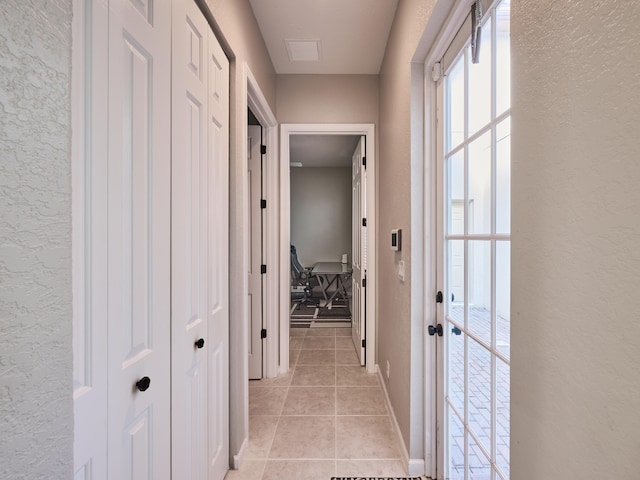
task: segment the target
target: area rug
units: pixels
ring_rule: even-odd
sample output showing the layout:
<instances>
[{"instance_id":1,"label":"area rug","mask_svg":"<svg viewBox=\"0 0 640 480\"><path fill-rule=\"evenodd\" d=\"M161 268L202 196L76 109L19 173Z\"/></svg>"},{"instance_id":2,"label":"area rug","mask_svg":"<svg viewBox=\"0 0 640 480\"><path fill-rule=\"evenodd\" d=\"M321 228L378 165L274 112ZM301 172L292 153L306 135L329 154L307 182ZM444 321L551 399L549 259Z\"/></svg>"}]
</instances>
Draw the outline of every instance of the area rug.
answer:
<instances>
[{"instance_id":1,"label":"area rug","mask_svg":"<svg viewBox=\"0 0 640 480\"><path fill-rule=\"evenodd\" d=\"M291 314L291 319L311 319L315 320L320 319L351 319L351 313L347 305L332 305L330 308L328 307L317 306L312 304L304 304L293 307L292 305Z\"/></svg>"}]
</instances>

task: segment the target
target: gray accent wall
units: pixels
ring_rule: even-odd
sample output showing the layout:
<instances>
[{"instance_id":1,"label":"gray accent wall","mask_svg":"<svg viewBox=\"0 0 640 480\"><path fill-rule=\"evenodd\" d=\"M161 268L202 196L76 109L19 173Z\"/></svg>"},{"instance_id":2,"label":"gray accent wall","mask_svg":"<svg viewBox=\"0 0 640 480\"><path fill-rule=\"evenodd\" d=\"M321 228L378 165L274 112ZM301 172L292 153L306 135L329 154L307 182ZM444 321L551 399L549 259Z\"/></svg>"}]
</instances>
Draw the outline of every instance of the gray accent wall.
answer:
<instances>
[{"instance_id":1,"label":"gray accent wall","mask_svg":"<svg viewBox=\"0 0 640 480\"><path fill-rule=\"evenodd\" d=\"M511 479L526 480L545 478L638 478L640 467L640 309L640 144L637 137L640 130L640 3L634 0L611 2L546 2L522 0L512 3L512 258Z\"/></svg>"},{"instance_id":2,"label":"gray accent wall","mask_svg":"<svg viewBox=\"0 0 640 480\"><path fill-rule=\"evenodd\" d=\"M71 478L73 473L72 334L71 236L70 140L70 69L72 0L41 0L37 1L3 0L0 4L0 342L0 479Z\"/></svg>"},{"instance_id":3,"label":"gray accent wall","mask_svg":"<svg viewBox=\"0 0 640 480\"><path fill-rule=\"evenodd\" d=\"M352 262L352 168L327 167L321 168L290 168L291 216L291 243L297 247L298 257L302 265L309 267L320 261L340 261L343 253L348 253L348 263Z\"/></svg>"}]
</instances>

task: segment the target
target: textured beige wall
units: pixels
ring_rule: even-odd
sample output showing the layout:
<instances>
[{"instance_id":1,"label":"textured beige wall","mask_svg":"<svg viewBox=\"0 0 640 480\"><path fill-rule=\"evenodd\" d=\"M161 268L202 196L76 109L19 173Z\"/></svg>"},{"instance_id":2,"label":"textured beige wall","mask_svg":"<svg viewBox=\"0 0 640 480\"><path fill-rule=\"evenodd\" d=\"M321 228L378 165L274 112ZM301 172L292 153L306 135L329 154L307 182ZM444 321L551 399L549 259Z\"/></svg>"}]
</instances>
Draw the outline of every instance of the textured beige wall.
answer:
<instances>
[{"instance_id":1,"label":"textured beige wall","mask_svg":"<svg viewBox=\"0 0 640 480\"><path fill-rule=\"evenodd\" d=\"M640 470L640 293L640 144L637 137L640 130L640 3L635 0L600 2L519 0L512 3L513 138L512 143L512 338L511 409L512 423L511 478L522 480L546 478L638 478Z\"/></svg>"},{"instance_id":2,"label":"textured beige wall","mask_svg":"<svg viewBox=\"0 0 640 480\"><path fill-rule=\"evenodd\" d=\"M378 98L379 92L377 75L277 75L277 108L276 115L280 123L371 123L378 124Z\"/></svg>"},{"instance_id":3,"label":"textured beige wall","mask_svg":"<svg viewBox=\"0 0 640 480\"><path fill-rule=\"evenodd\" d=\"M402 432L402 436L411 458L423 458L423 396L420 388L423 381L423 339L414 330L422 331L421 314L412 315L411 306L412 259L411 230L411 211L412 193L411 140L411 90L411 61L426 26L435 1L413 0L401 0L398 5L380 75L380 114L378 171L379 185L379 235L378 268L379 276L378 293L378 363L384 373L387 361L390 365L390 377L385 382L393 408ZM389 246L390 229L402 228L402 251L393 252ZM405 281L401 282L397 274L399 260L405 261Z\"/></svg>"},{"instance_id":4,"label":"textured beige wall","mask_svg":"<svg viewBox=\"0 0 640 480\"><path fill-rule=\"evenodd\" d=\"M70 131L70 46L71 0L43 0L31 2L3 0L0 6L0 171L0 479L72 478L73 456L71 277Z\"/></svg>"},{"instance_id":5,"label":"textured beige wall","mask_svg":"<svg viewBox=\"0 0 640 480\"><path fill-rule=\"evenodd\" d=\"M302 265L309 267L320 261L341 261L341 255L346 252L350 263L352 259L352 168L334 167L328 168L290 168L291 216L291 243L297 247L299 259Z\"/></svg>"}]
</instances>

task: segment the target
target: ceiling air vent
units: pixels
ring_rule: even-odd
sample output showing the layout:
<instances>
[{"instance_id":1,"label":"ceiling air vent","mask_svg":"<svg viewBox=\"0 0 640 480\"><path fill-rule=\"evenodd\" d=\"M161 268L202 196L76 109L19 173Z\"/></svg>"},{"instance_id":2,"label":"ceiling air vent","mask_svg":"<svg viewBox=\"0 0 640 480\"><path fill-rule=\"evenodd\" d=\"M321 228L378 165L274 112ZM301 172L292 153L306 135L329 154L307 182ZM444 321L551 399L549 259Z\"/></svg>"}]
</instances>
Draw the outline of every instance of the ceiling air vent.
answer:
<instances>
[{"instance_id":1,"label":"ceiling air vent","mask_svg":"<svg viewBox=\"0 0 640 480\"><path fill-rule=\"evenodd\" d=\"M288 55L290 62L315 62L320 60L320 40L285 40Z\"/></svg>"}]
</instances>

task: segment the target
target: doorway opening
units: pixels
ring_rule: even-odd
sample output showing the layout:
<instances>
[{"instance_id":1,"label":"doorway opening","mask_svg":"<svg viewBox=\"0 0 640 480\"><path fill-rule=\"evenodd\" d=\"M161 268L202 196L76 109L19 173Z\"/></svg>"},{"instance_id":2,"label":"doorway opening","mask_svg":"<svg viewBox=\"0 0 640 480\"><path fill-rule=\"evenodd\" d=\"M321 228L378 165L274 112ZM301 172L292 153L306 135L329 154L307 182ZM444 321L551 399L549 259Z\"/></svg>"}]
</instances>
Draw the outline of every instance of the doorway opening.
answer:
<instances>
[{"instance_id":1,"label":"doorway opening","mask_svg":"<svg viewBox=\"0 0 640 480\"><path fill-rule=\"evenodd\" d=\"M363 307L356 309L352 297L346 308L363 319L357 347L361 350L361 364L365 364L369 373L375 372L375 221L375 136L373 124L282 124L281 130L280 195L281 214L280 287L280 333L281 359L287 358L280 366L289 365L289 356L291 297L291 246L295 245L302 264L315 269L312 273L318 283L317 288L322 294L318 303L333 308L333 300L339 306L341 297L351 298L353 265L357 265L359 271L362 260L361 255L355 253L351 240L365 235L362 230L370 232L366 250L370 253L366 273L366 294L358 297ZM320 167L299 167L314 162L307 154L299 153L301 146L316 145L324 140L328 142L341 141L349 151L349 167L328 167L345 171L323 171L320 176ZM358 205L367 205L366 217L359 214L354 218L352 212L354 201L354 156L358 156L357 162L361 165L365 163L367 172L362 188L357 189L364 194ZM317 189L322 201L305 207L307 193ZM336 231L333 241L326 241L326 234L331 235L333 226ZM305 226L313 225L317 234L311 234ZM341 269L329 269L329 264L344 265ZM328 177L325 187L321 186L323 176ZM355 155L359 141L363 146ZM328 187L332 176L334 185ZM344 200L335 202L341 195ZM323 288L333 282L329 289ZM345 253L347 262L342 262ZM345 184L349 191L345 193ZM370 348L365 349L367 342Z\"/></svg>"}]
</instances>

